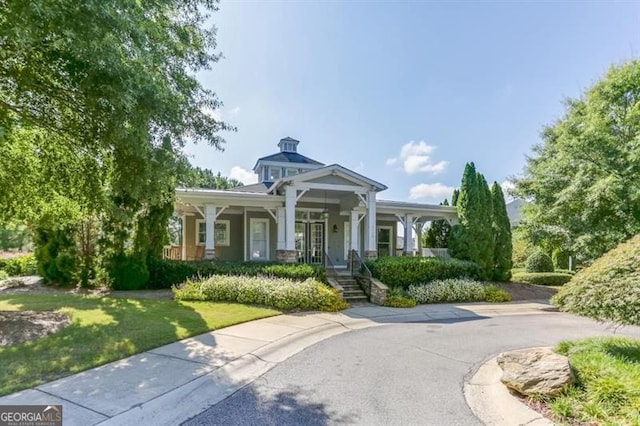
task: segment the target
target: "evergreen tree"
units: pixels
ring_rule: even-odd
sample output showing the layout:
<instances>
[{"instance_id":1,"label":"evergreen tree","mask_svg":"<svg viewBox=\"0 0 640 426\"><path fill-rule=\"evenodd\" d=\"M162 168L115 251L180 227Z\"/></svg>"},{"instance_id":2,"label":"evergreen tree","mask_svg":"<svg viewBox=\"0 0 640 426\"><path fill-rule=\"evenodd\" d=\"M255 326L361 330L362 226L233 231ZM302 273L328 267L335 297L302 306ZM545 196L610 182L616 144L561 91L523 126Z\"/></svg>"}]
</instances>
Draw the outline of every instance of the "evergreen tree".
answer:
<instances>
[{"instance_id":1,"label":"evergreen tree","mask_svg":"<svg viewBox=\"0 0 640 426\"><path fill-rule=\"evenodd\" d=\"M512 259L512 242L511 227L507 213L505 200L501 186L494 182L491 189L492 207L492 221L494 246L493 265L493 279L499 281L509 281L511 277Z\"/></svg>"},{"instance_id":2,"label":"evergreen tree","mask_svg":"<svg viewBox=\"0 0 640 426\"><path fill-rule=\"evenodd\" d=\"M457 189L456 188L453 192L452 197L452 201L451 205L456 207L459 196L459 190Z\"/></svg>"},{"instance_id":3,"label":"evergreen tree","mask_svg":"<svg viewBox=\"0 0 640 426\"><path fill-rule=\"evenodd\" d=\"M477 173L476 181L478 198L477 209L475 213L475 217L473 233L474 239L477 249L477 256L474 260L480 264L485 270L490 277L493 268L494 246L494 242L492 224L492 199L490 187L488 185L485 178L481 173Z\"/></svg>"},{"instance_id":4,"label":"evergreen tree","mask_svg":"<svg viewBox=\"0 0 640 426\"><path fill-rule=\"evenodd\" d=\"M447 220L442 219L433 221L432 222L424 237L423 244L424 247L433 248L448 248L449 239L451 231L451 226ZM439 205L449 206L448 200L446 199Z\"/></svg>"}]
</instances>

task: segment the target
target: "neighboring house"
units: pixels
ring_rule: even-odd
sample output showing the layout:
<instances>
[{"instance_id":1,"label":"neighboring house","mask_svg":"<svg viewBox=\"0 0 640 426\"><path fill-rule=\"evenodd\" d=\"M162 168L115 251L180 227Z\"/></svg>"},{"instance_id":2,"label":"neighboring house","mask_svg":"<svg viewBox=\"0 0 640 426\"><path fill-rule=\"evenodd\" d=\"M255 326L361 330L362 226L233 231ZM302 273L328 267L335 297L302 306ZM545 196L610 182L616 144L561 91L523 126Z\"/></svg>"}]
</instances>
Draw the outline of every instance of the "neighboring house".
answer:
<instances>
[{"instance_id":1,"label":"neighboring house","mask_svg":"<svg viewBox=\"0 0 640 426\"><path fill-rule=\"evenodd\" d=\"M522 219L522 209L525 205L530 204L526 201L521 199L514 199L506 204L507 214L512 228L517 227Z\"/></svg>"},{"instance_id":2,"label":"neighboring house","mask_svg":"<svg viewBox=\"0 0 640 426\"><path fill-rule=\"evenodd\" d=\"M455 207L415 203L378 200L378 193L388 188L384 185L337 164L325 165L298 153L299 141L288 137L278 142L279 152L257 160L253 170L259 176L259 183L226 190L177 188L175 210L182 219L182 245L173 249L174 257L191 260L199 258L229 260L273 261L293 263L325 264L327 254L334 265L346 264L350 251L355 250L363 258L396 255L397 227L399 220L404 226L405 253L413 253L412 228L417 232L419 242L422 226L429 221L443 218L453 222L458 221Z\"/></svg>"}]
</instances>

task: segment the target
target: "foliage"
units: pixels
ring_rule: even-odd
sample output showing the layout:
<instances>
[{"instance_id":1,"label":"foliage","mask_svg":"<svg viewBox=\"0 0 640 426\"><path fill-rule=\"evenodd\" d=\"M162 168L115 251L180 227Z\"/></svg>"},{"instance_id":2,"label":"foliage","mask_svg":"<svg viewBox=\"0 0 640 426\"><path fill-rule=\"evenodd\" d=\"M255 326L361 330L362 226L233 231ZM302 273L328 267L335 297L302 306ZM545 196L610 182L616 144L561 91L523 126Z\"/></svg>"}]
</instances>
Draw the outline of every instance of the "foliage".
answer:
<instances>
[{"instance_id":1,"label":"foliage","mask_svg":"<svg viewBox=\"0 0 640 426\"><path fill-rule=\"evenodd\" d=\"M373 260L369 260L365 262L374 277L378 279L389 287L399 287L405 289L411 285L440 279L469 277L470 278L479 278L481 274L481 270L477 264L473 262L457 260L458 259L445 260L437 258L407 257L381 257Z\"/></svg>"},{"instance_id":2,"label":"foliage","mask_svg":"<svg viewBox=\"0 0 640 426\"><path fill-rule=\"evenodd\" d=\"M603 321L607 320L626 325L629 324L640 325L640 234L621 244L598 259L590 266L573 275L571 281L560 290L551 301L562 310L589 317Z\"/></svg>"},{"instance_id":3,"label":"foliage","mask_svg":"<svg viewBox=\"0 0 640 426\"><path fill-rule=\"evenodd\" d=\"M419 304L436 303L469 302L485 300L485 287L480 283L476 281L468 279L445 279L443 280L436 280L426 283L408 286L407 294Z\"/></svg>"},{"instance_id":4,"label":"foliage","mask_svg":"<svg viewBox=\"0 0 640 426\"><path fill-rule=\"evenodd\" d=\"M26 255L8 259L0 259L0 270L4 270L10 276L22 276L35 275L38 273L38 269L36 259L32 253L28 255Z\"/></svg>"},{"instance_id":5,"label":"foliage","mask_svg":"<svg viewBox=\"0 0 640 426\"><path fill-rule=\"evenodd\" d=\"M178 177L177 185L181 187L188 188L226 189L242 186L242 182L222 176L220 172L216 174L209 169L197 167L193 167L185 158L180 166Z\"/></svg>"},{"instance_id":6,"label":"foliage","mask_svg":"<svg viewBox=\"0 0 640 426\"><path fill-rule=\"evenodd\" d=\"M498 288L492 285L485 286L485 296L484 301L491 303L495 303L510 302L512 299L511 295L507 291Z\"/></svg>"},{"instance_id":7,"label":"foliage","mask_svg":"<svg viewBox=\"0 0 640 426\"><path fill-rule=\"evenodd\" d=\"M412 308L416 306L416 301L412 298L401 296L395 296L393 297L387 297L385 302L385 306L389 307L398 308Z\"/></svg>"},{"instance_id":8,"label":"foliage","mask_svg":"<svg viewBox=\"0 0 640 426\"><path fill-rule=\"evenodd\" d=\"M512 250L513 268L524 268L526 265L526 261L531 254L535 251L535 247L531 243L526 237L525 233L519 228L517 228L512 231Z\"/></svg>"},{"instance_id":9,"label":"foliage","mask_svg":"<svg viewBox=\"0 0 640 426\"><path fill-rule=\"evenodd\" d=\"M548 253L559 247L575 254L580 262L594 260L623 241L640 232L640 166L640 60L636 59L610 69L603 79L591 87L578 99L568 99L564 116L544 129L541 136L543 142L533 147L533 155L528 158L523 177L516 180L515 194L532 202L524 211L523 221L520 225L534 244L543 247Z\"/></svg>"},{"instance_id":10,"label":"foliage","mask_svg":"<svg viewBox=\"0 0 640 426\"><path fill-rule=\"evenodd\" d=\"M31 237L29 229L25 225L13 222L10 222L0 227L0 250L4 251L13 250L19 250L21 251L31 245Z\"/></svg>"},{"instance_id":11,"label":"foliage","mask_svg":"<svg viewBox=\"0 0 640 426\"><path fill-rule=\"evenodd\" d=\"M280 264L260 262L237 262L213 260L208 260L192 262L156 259L149 263L150 280L149 278L148 288L170 288L191 278L215 275L256 276L261 275L303 281L309 278L315 278L322 282L326 282L326 273L323 267L316 267L306 264Z\"/></svg>"},{"instance_id":12,"label":"foliage","mask_svg":"<svg viewBox=\"0 0 640 426\"><path fill-rule=\"evenodd\" d=\"M555 270L562 269L569 270L569 259L571 255L568 251L561 248L556 248L552 253L552 259L555 269Z\"/></svg>"},{"instance_id":13,"label":"foliage","mask_svg":"<svg viewBox=\"0 0 640 426\"><path fill-rule=\"evenodd\" d=\"M573 274L562 272L550 272L530 273L524 272L522 273L514 273L512 279L513 282L519 283L554 286L560 286L569 282L572 278Z\"/></svg>"},{"instance_id":14,"label":"foliage","mask_svg":"<svg viewBox=\"0 0 640 426\"><path fill-rule=\"evenodd\" d=\"M74 231L70 228L53 230L46 228L39 228L36 230L35 241L36 248L35 255L37 261L39 274L45 282L52 284L68 285L77 283L79 268L79 260L74 240Z\"/></svg>"},{"instance_id":15,"label":"foliage","mask_svg":"<svg viewBox=\"0 0 640 426\"><path fill-rule=\"evenodd\" d=\"M310 278L302 282L284 278L278 278L258 276L213 275L201 280L190 280L179 286L173 288L174 298L178 300L221 301L234 302L267 306L287 311L298 310L308 310L335 311L346 309L349 305L343 301L335 290L317 280Z\"/></svg>"},{"instance_id":16,"label":"foliage","mask_svg":"<svg viewBox=\"0 0 640 426\"><path fill-rule=\"evenodd\" d=\"M553 262L551 258L540 250L537 250L528 257L525 268L526 272L532 273L541 272L554 272L554 267Z\"/></svg>"},{"instance_id":17,"label":"foliage","mask_svg":"<svg viewBox=\"0 0 640 426\"><path fill-rule=\"evenodd\" d=\"M63 294L49 295L20 295L0 296L0 311L30 310L35 311L58 311L70 316L71 324L60 331L42 338L9 347L0 347L0 395L5 395L42 384L192 336L236 324L279 314L276 310L234 304L191 302L126 298L90 297Z\"/></svg>"},{"instance_id":18,"label":"foliage","mask_svg":"<svg viewBox=\"0 0 640 426\"><path fill-rule=\"evenodd\" d=\"M0 281L2 280L6 280L9 276L9 275L5 270L1 270L0 268Z\"/></svg>"},{"instance_id":19,"label":"foliage","mask_svg":"<svg viewBox=\"0 0 640 426\"><path fill-rule=\"evenodd\" d=\"M106 269L111 281L111 287L115 290L139 290L145 288L150 276L145 259L134 253L119 253L106 260Z\"/></svg>"},{"instance_id":20,"label":"foliage","mask_svg":"<svg viewBox=\"0 0 640 426\"><path fill-rule=\"evenodd\" d=\"M438 220L435 220L431 222L430 226L424 236L423 241L423 247L432 248L447 248L451 230L451 226L447 220L442 219ZM448 200L446 199L439 205L449 206Z\"/></svg>"},{"instance_id":21,"label":"foliage","mask_svg":"<svg viewBox=\"0 0 640 426\"><path fill-rule=\"evenodd\" d=\"M474 261L480 265L483 279L489 277L492 273L494 262L494 245L493 228L486 225L492 223L492 201L491 192L483 175L476 171L474 163L467 163L463 175L460 191L456 202L460 223L452 228L449 244L449 249L452 256L458 259Z\"/></svg>"},{"instance_id":22,"label":"foliage","mask_svg":"<svg viewBox=\"0 0 640 426\"><path fill-rule=\"evenodd\" d=\"M556 347L556 351L568 357L577 382L562 394L548 403L557 418L558 423L579 424L637 425L640 417L640 341L626 338L609 338L598 337L579 341L563 341Z\"/></svg>"},{"instance_id":23,"label":"foliage","mask_svg":"<svg viewBox=\"0 0 640 426\"><path fill-rule=\"evenodd\" d=\"M493 257L492 280L507 282L511 278L512 258L512 242L511 225L507 214L506 205L502 188L497 182L494 182L491 188L492 212L493 246L494 248Z\"/></svg>"}]
</instances>

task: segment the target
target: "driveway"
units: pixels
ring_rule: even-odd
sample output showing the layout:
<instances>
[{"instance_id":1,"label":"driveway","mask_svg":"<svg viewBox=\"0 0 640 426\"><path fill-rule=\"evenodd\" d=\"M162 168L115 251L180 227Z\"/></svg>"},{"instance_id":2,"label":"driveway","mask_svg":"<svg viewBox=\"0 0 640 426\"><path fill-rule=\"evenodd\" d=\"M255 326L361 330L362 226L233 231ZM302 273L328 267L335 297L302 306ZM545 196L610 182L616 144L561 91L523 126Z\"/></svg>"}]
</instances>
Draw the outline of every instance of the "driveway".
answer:
<instances>
[{"instance_id":1,"label":"driveway","mask_svg":"<svg viewBox=\"0 0 640 426\"><path fill-rule=\"evenodd\" d=\"M491 315L480 306L474 316L465 315L438 319L403 310L408 315L375 314L375 307L348 310L346 315L367 317L384 325L341 334L311 346L278 365L245 387L185 423L191 425L313 425L339 424L390 425L476 425L481 424L466 405L462 390L464 380L485 360L502 351L525 347L554 345L562 340L615 334L611 328L583 318L557 312L524 314L515 309L509 314ZM640 338L639 328L622 328L616 334Z\"/></svg>"}]
</instances>

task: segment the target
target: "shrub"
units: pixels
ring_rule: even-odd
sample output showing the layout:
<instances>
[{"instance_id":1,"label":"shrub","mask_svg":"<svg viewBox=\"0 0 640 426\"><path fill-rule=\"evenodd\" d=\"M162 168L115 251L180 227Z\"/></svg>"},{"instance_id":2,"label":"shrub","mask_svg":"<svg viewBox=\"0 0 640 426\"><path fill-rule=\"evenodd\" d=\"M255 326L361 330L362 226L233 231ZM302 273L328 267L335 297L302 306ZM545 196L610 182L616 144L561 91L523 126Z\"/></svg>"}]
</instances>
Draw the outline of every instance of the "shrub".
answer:
<instances>
[{"instance_id":1,"label":"shrub","mask_svg":"<svg viewBox=\"0 0 640 426\"><path fill-rule=\"evenodd\" d=\"M139 290L144 288L149 280L149 273L145 260L133 254L126 254L120 253L107 260L106 269L111 281L111 287L115 290Z\"/></svg>"},{"instance_id":2,"label":"shrub","mask_svg":"<svg viewBox=\"0 0 640 426\"><path fill-rule=\"evenodd\" d=\"M28 254L30 255L26 255L8 259L3 259L0 265L0 270L4 270L9 276L21 276L34 275L38 273L36 257L32 254Z\"/></svg>"},{"instance_id":3,"label":"shrub","mask_svg":"<svg viewBox=\"0 0 640 426\"><path fill-rule=\"evenodd\" d=\"M558 248L552 251L552 259L555 269L555 270L562 269L568 270L569 266L569 260L570 254L568 251Z\"/></svg>"},{"instance_id":4,"label":"shrub","mask_svg":"<svg viewBox=\"0 0 640 426\"><path fill-rule=\"evenodd\" d=\"M385 306L389 307L400 308L411 308L416 306L416 302L414 299L402 296L397 296L395 297L388 297L385 302Z\"/></svg>"},{"instance_id":5,"label":"shrub","mask_svg":"<svg viewBox=\"0 0 640 426\"><path fill-rule=\"evenodd\" d=\"M460 278L479 278L482 272L479 266L475 262L456 260L458 259L444 260L437 258L405 257L383 257L365 262L367 266L371 271L373 276L387 285L391 287L400 287L406 290L409 286L431 281L438 280Z\"/></svg>"},{"instance_id":6,"label":"shrub","mask_svg":"<svg viewBox=\"0 0 640 426\"><path fill-rule=\"evenodd\" d=\"M407 291L408 295L413 298L416 302L421 304L430 303L464 302L483 301L485 297L485 289L483 285L476 281L465 279L446 279L444 280L438 280L418 285L410 285Z\"/></svg>"},{"instance_id":7,"label":"shrub","mask_svg":"<svg viewBox=\"0 0 640 426\"><path fill-rule=\"evenodd\" d=\"M0 270L0 281L2 280L6 280L9 276L7 272L4 270Z\"/></svg>"},{"instance_id":8,"label":"shrub","mask_svg":"<svg viewBox=\"0 0 640 426\"><path fill-rule=\"evenodd\" d=\"M74 240L74 232L72 228L54 230L46 228L38 228L35 237L35 246L36 244L35 256L37 260L38 270L45 282L65 285L76 284L80 268L80 261Z\"/></svg>"},{"instance_id":9,"label":"shrub","mask_svg":"<svg viewBox=\"0 0 640 426\"><path fill-rule=\"evenodd\" d=\"M538 250L531 255L527 260L526 265L526 272L532 273L537 272L554 272L554 267L553 262L551 258L540 250Z\"/></svg>"},{"instance_id":10,"label":"shrub","mask_svg":"<svg viewBox=\"0 0 640 426\"><path fill-rule=\"evenodd\" d=\"M563 285L571 280L573 274L563 273L554 272L552 273L517 273L513 275L512 280L513 282L531 284L556 286Z\"/></svg>"},{"instance_id":11,"label":"shrub","mask_svg":"<svg viewBox=\"0 0 640 426\"><path fill-rule=\"evenodd\" d=\"M569 283L565 286L552 298L552 302L562 310L589 317L599 320L608 320L625 325L640 325L640 234L608 252L591 265L575 274Z\"/></svg>"},{"instance_id":12,"label":"shrub","mask_svg":"<svg viewBox=\"0 0 640 426\"><path fill-rule=\"evenodd\" d=\"M349 306L338 294L335 290L315 279L311 278L301 282L285 278L258 276L213 275L208 278L194 281L190 280L179 286L173 287L174 299L181 300L219 301L263 305L286 311L299 310L311 310L334 311L345 309Z\"/></svg>"},{"instance_id":13,"label":"shrub","mask_svg":"<svg viewBox=\"0 0 640 426\"><path fill-rule=\"evenodd\" d=\"M323 267L300 264L282 264L258 262L237 262L210 260L190 262L171 260L153 260L148 263L150 276L148 286L150 288L170 288L191 278L204 277L215 275L254 276L262 275L283 278L288 278L299 281L303 281L309 278L314 278L326 283L326 272Z\"/></svg>"},{"instance_id":14,"label":"shrub","mask_svg":"<svg viewBox=\"0 0 640 426\"><path fill-rule=\"evenodd\" d=\"M498 288L492 285L488 285L490 286L485 287L485 302L495 303L510 302L512 299L511 295L506 291Z\"/></svg>"}]
</instances>

